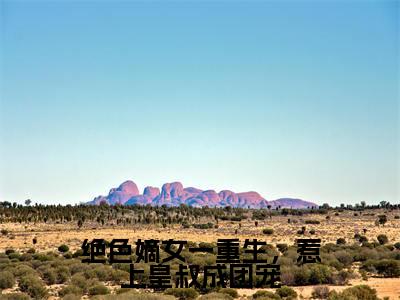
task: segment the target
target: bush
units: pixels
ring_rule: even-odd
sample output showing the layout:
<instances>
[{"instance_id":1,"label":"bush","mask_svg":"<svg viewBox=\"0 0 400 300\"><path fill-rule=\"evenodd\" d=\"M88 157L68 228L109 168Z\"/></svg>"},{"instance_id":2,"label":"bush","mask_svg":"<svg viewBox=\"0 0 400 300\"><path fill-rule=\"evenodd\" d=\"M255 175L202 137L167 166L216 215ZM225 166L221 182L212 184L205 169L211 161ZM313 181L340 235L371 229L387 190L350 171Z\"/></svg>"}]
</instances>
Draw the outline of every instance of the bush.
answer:
<instances>
[{"instance_id":1,"label":"bush","mask_svg":"<svg viewBox=\"0 0 400 300\"><path fill-rule=\"evenodd\" d=\"M394 247L399 250L400 250L400 242L398 242L394 244Z\"/></svg>"},{"instance_id":2,"label":"bush","mask_svg":"<svg viewBox=\"0 0 400 300\"><path fill-rule=\"evenodd\" d=\"M1 297L2 300L30 300L30 298L27 294L21 293L11 293L7 294L2 294Z\"/></svg>"},{"instance_id":3,"label":"bush","mask_svg":"<svg viewBox=\"0 0 400 300\"><path fill-rule=\"evenodd\" d=\"M340 293L335 292L331 292L328 298L330 300L354 299L361 300L380 300L377 296L377 291L374 289L366 285L358 285L360 286L356 286L348 288L344 290Z\"/></svg>"},{"instance_id":4,"label":"bush","mask_svg":"<svg viewBox=\"0 0 400 300\"><path fill-rule=\"evenodd\" d=\"M25 292L33 298L36 299L43 299L47 297L47 291L45 287L41 281L36 277L31 275L27 275L20 278L19 286L22 292Z\"/></svg>"},{"instance_id":5,"label":"bush","mask_svg":"<svg viewBox=\"0 0 400 300\"><path fill-rule=\"evenodd\" d=\"M6 236L6 234L7 236L9 232L7 231L9 230L4 229L1 229L1 234Z\"/></svg>"},{"instance_id":6,"label":"bush","mask_svg":"<svg viewBox=\"0 0 400 300\"><path fill-rule=\"evenodd\" d=\"M129 272L127 272L122 270L115 269L113 270L112 271L110 280L111 279L115 284L119 284L123 281L125 281L129 279Z\"/></svg>"},{"instance_id":7,"label":"bush","mask_svg":"<svg viewBox=\"0 0 400 300\"><path fill-rule=\"evenodd\" d=\"M69 270L68 268L64 266L60 266L55 270L57 275L57 283L61 284L67 282L71 275Z\"/></svg>"},{"instance_id":8,"label":"bush","mask_svg":"<svg viewBox=\"0 0 400 300\"><path fill-rule=\"evenodd\" d=\"M0 273L0 289L4 289L11 288L15 285L15 279L14 275L11 272L5 271L1 272Z\"/></svg>"},{"instance_id":9,"label":"bush","mask_svg":"<svg viewBox=\"0 0 400 300\"><path fill-rule=\"evenodd\" d=\"M42 278L45 282L46 284L51 285L56 283L57 279L57 275L55 271L53 269L49 268L42 273Z\"/></svg>"},{"instance_id":10,"label":"bush","mask_svg":"<svg viewBox=\"0 0 400 300\"><path fill-rule=\"evenodd\" d=\"M218 291L221 293L227 294L229 295L233 298L238 298L239 296L239 295L236 289L230 288L223 288Z\"/></svg>"},{"instance_id":11,"label":"bush","mask_svg":"<svg viewBox=\"0 0 400 300\"><path fill-rule=\"evenodd\" d=\"M105 286L102 284L97 284L89 288L89 295L104 295L109 294L109 289Z\"/></svg>"},{"instance_id":12,"label":"bush","mask_svg":"<svg viewBox=\"0 0 400 300\"><path fill-rule=\"evenodd\" d=\"M317 286L313 288L312 294L312 298L317 299L327 299L329 295L329 288L326 286Z\"/></svg>"},{"instance_id":13,"label":"bush","mask_svg":"<svg viewBox=\"0 0 400 300\"><path fill-rule=\"evenodd\" d=\"M83 255L83 250L81 249L79 249L75 251L72 255L73 258L77 258Z\"/></svg>"},{"instance_id":14,"label":"bush","mask_svg":"<svg viewBox=\"0 0 400 300\"><path fill-rule=\"evenodd\" d=\"M169 288L164 291L164 294L169 295L171 295L181 300L190 299L195 299L198 297L199 293L193 288Z\"/></svg>"},{"instance_id":15,"label":"bush","mask_svg":"<svg viewBox=\"0 0 400 300\"><path fill-rule=\"evenodd\" d=\"M273 293L269 291L261 290L258 291L252 295L252 299L263 299L278 300L282 298L280 296Z\"/></svg>"},{"instance_id":16,"label":"bush","mask_svg":"<svg viewBox=\"0 0 400 300\"><path fill-rule=\"evenodd\" d=\"M289 287L285 286L281 287L276 290L276 294L280 296L283 299L291 300L292 299L297 299L297 292L293 289Z\"/></svg>"},{"instance_id":17,"label":"bush","mask_svg":"<svg viewBox=\"0 0 400 300\"><path fill-rule=\"evenodd\" d=\"M81 288L77 286L73 285L69 285L64 287L59 291L59 296L62 297L66 295L74 294L75 295L82 295L83 292Z\"/></svg>"},{"instance_id":18,"label":"bush","mask_svg":"<svg viewBox=\"0 0 400 300\"><path fill-rule=\"evenodd\" d=\"M59 252L65 253L69 251L69 247L67 245L63 244L58 247L58 251L61 251Z\"/></svg>"},{"instance_id":19,"label":"bush","mask_svg":"<svg viewBox=\"0 0 400 300\"><path fill-rule=\"evenodd\" d=\"M353 262L353 257L350 252L343 250L341 250L334 253L335 258L342 264L345 266L350 266Z\"/></svg>"},{"instance_id":20,"label":"bush","mask_svg":"<svg viewBox=\"0 0 400 300\"><path fill-rule=\"evenodd\" d=\"M87 280L82 274L78 273L78 274L73 275L71 279L72 284L79 287L80 288L85 291L87 288L87 284L88 286Z\"/></svg>"},{"instance_id":21,"label":"bush","mask_svg":"<svg viewBox=\"0 0 400 300\"><path fill-rule=\"evenodd\" d=\"M19 260L21 256L18 252L12 252L14 253L10 253L8 256L10 260L14 259Z\"/></svg>"},{"instance_id":22,"label":"bush","mask_svg":"<svg viewBox=\"0 0 400 300\"><path fill-rule=\"evenodd\" d=\"M377 238L378 242L382 245L389 243L387 242L389 241L387 236L383 234L381 234L377 236Z\"/></svg>"},{"instance_id":23,"label":"bush","mask_svg":"<svg viewBox=\"0 0 400 300\"><path fill-rule=\"evenodd\" d=\"M16 277L20 277L29 275L36 276L37 278L37 273L33 268L29 266L24 264L19 264L21 265L17 265L12 271Z\"/></svg>"},{"instance_id":24,"label":"bush","mask_svg":"<svg viewBox=\"0 0 400 300\"><path fill-rule=\"evenodd\" d=\"M385 277L400 277L400 261L392 259L380 259L382 260L378 260L373 263L373 267L376 269L377 273L384 276Z\"/></svg>"},{"instance_id":25,"label":"bush","mask_svg":"<svg viewBox=\"0 0 400 300\"><path fill-rule=\"evenodd\" d=\"M263 234L270 235L274 233L274 230L271 228L266 228L262 230Z\"/></svg>"}]
</instances>

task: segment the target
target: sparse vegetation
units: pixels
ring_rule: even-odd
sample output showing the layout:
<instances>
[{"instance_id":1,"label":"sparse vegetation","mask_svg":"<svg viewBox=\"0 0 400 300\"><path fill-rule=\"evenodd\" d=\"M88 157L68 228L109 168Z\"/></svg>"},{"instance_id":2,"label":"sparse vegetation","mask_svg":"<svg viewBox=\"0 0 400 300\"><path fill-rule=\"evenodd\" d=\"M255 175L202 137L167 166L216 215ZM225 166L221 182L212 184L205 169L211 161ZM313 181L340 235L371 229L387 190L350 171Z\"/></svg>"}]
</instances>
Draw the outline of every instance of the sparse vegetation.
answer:
<instances>
[{"instance_id":1,"label":"sparse vegetation","mask_svg":"<svg viewBox=\"0 0 400 300\"><path fill-rule=\"evenodd\" d=\"M0 235L6 251L0 254L0 289L14 288L22 293L12 293L4 299L26 299L30 297L34 299L44 299L50 294L73 300L82 296L97 299L114 299L116 292L121 299L145 299L149 297L169 299L173 296L182 299L196 298L209 299L231 299L237 297L237 291L233 289L172 289L164 291L164 295L136 294L129 290L108 288L129 281L129 264L101 265L86 265L81 263L82 250L78 249L80 240L70 244L71 236L58 238L56 243L50 244L40 231L36 231L36 224L48 229L65 226L83 235L92 230L117 230L124 228L135 231L139 237L144 233L143 224L151 233L167 231L174 237L177 230L181 232L181 237L194 237L194 241L189 241L189 247L212 247L215 252L206 254L191 253L184 248L183 255L188 263L203 266L216 264L216 239L209 239L216 234L223 239L222 233L240 238L241 256L246 256L243 247L243 235L250 238L263 234L268 235L263 238L269 243L263 248L267 253L261 257L269 259L275 255L279 257L282 284L296 288L307 285L344 285L354 278L369 284L371 276L380 279L400 277L400 240L392 234L394 226L398 226L399 221L393 217L399 214L396 206L381 226L373 226L378 216L382 216L382 211L367 211L369 207L340 209L330 208L305 210L281 209L259 210L228 208L154 207L127 207L106 205L97 207L70 206L64 207L34 205L27 207L5 207L0 205L0 215L2 226L9 233ZM320 250L321 263L301 266L297 264L298 254L294 243L296 238L317 238L328 233L330 237L322 236L323 244ZM321 299L343 299L343 295L347 297L364 294L363 288L337 293L328 289L324 286L318 286L313 289L313 297ZM254 294L252 298L269 299L291 299L290 288L285 287L273 292L260 291ZM357 220L364 220L357 230L351 225L351 230L342 229L342 220L354 220L353 212L358 212ZM7 227L9 223L26 229L24 249L20 250L22 245L18 229ZM147 265L141 263L138 267L144 268L144 277L148 280L149 270ZM10 240L10 232L15 235L20 244L13 246L14 241ZM335 225L337 230L331 233L326 230ZM81 221L81 230L77 230L77 221ZM55 291L53 285L64 284ZM176 270L176 265L172 264L172 275ZM305 224L313 224L312 228L306 228ZM209 293L200 297L197 293ZM106 240L110 241L113 237L109 235ZM120 238L117 231L114 238ZM297 232L305 237L296 236Z\"/></svg>"}]
</instances>

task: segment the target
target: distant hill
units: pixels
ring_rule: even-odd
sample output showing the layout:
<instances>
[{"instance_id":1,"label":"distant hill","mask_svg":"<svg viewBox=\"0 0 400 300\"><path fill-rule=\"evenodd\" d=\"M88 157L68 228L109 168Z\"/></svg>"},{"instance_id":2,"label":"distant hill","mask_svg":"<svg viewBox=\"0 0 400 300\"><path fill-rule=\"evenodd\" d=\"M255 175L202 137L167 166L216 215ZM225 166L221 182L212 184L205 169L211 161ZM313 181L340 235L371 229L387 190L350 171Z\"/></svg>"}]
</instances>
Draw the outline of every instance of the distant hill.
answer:
<instances>
[{"instance_id":1,"label":"distant hill","mask_svg":"<svg viewBox=\"0 0 400 300\"><path fill-rule=\"evenodd\" d=\"M200 207L204 206L215 207L223 207L227 206L245 208L267 208L269 205L272 208L280 207L285 208L301 208L314 207L319 206L313 202L305 201L300 199L284 198L268 201L255 191L238 193L228 190L224 190L217 192L214 190L203 190L192 187L188 187L184 188L181 182L165 183L161 189L149 186L145 187L143 194L140 194L138 187L133 181L128 180L123 183L117 188L112 188L107 196L100 196L96 197L91 201L86 204L97 205L102 203L106 203L110 205L118 204L127 205L146 205L148 204L156 206L166 205L169 206L178 206L181 204L185 204L189 206Z\"/></svg>"}]
</instances>

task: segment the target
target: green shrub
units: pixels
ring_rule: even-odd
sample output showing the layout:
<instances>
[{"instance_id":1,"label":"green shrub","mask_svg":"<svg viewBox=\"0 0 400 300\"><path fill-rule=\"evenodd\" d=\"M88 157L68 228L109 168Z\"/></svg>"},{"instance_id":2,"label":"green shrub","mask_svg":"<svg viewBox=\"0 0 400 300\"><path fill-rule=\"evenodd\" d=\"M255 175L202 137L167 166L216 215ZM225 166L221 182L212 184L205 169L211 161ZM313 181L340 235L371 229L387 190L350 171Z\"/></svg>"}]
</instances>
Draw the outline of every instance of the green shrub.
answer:
<instances>
[{"instance_id":1,"label":"green shrub","mask_svg":"<svg viewBox=\"0 0 400 300\"><path fill-rule=\"evenodd\" d=\"M274 230L271 228L266 228L262 230L263 234L270 235L274 233Z\"/></svg>"},{"instance_id":2,"label":"green shrub","mask_svg":"<svg viewBox=\"0 0 400 300\"><path fill-rule=\"evenodd\" d=\"M8 256L11 261L13 259L20 260L21 255L19 253L15 252L11 253L8 255Z\"/></svg>"},{"instance_id":3,"label":"green shrub","mask_svg":"<svg viewBox=\"0 0 400 300\"><path fill-rule=\"evenodd\" d=\"M239 296L239 295L236 289L230 288L223 288L218 291L221 293L227 294L229 295L233 298L238 298Z\"/></svg>"},{"instance_id":4,"label":"green shrub","mask_svg":"<svg viewBox=\"0 0 400 300\"><path fill-rule=\"evenodd\" d=\"M69 247L67 245L63 244L58 247L58 251L61 251L59 252L65 253L69 251Z\"/></svg>"},{"instance_id":5,"label":"green shrub","mask_svg":"<svg viewBox=\"0 0 400 300\"><path fill-rule=\"evenodd\" d=\"M119 284L123 281L125 281L129 279L129 272L127 272L122 270L114 269L116 270L112 270L111 275L109 276L111 276L110 280L114 282L115 284Z\"/></svg>"},{"instance_id":6,"label":"green shrub","mask_svg":"<svg viewBox=\"0 0 400 300\"><path fill-rule=\"evenodd\" d=\"M276 290L276 294L280 296L283 299L292 300L297 298L297 292L293 289L289 287L285 286L281 287Z\"/></svg>"},{"instance_id":7,"label":"green shrub","mask_svg":"<svg viewBox=\"0 0 400 300\"><path fill-rule=\"evenodd\" d=\"M329 297L327 298L330 300L350 300L354 299L361 300L380 300L377 296L377 291L374 289L366 285L358 285L360 286L356 286L348 288L344 290L340 293L334 291L330 293Z\"/></svg>"},{"instance_id":8,"label":"green shrub","mask_svg":"<svg viewBox=\"0 0 400 300\"><path fill-rule=\"evenodd\" d=\"M83 250L81 249L79 249L75 251L72 255L73 258L77 258L83 255Z\"/></svg>"},{"instance_id":9,"label":"green shrub","mask_svg":"<svg viewBox=\"0 0 400 300\"><path fill-rule=\"evenodd\" d=\"M112 269L111 269L104 265L91 265L89 269L84 272L86 278L96 278L100 281L107 281L111 279L111 275Z\"/></svg>"},{"instance_id":10,"label":"green shrub","mask_svg":"<svg viewBox=\"0 0 400 300\"><path fill-rule=\"evenodd\" d=\"M190 299L195 299L198 297L199 293L193 288L170 288L166 290L165 289L164 294L169 295L171 295L181 300Z\"/></svg>"},{"instance_id":11,"label":"green shrub","mask_svg":"<svg viewBox=\"0 0 400 300\"><path fill-rule=\"evenodd\" d=\"M15 278L13 274L11 272L7 271L2 271L4 272L0 272L0 289L4 289L11 288L15 285Z\"/></svg>"},{"instance_id":12,"label":"green shrub","mask_svg":"<svg viewBox=\"0 0 400 300\"><path fill-rule=\"evenodd\" d=\"M30 298L27 294L23 293L10 293L8 294L4 294L0 296L1 299L4 300L30 300Z\"/></svg>"},{"instance_id":13,"label":"green shrub","mask_svg":"<svg viewBox=\"0 0 400 300\"><path fill-rule=\"evenodd\" d=\"M394 245L394 246L396 249L400 250L400 242L396 242Z\"/></svg>"},{"instance_id":14,"label":"green shrub","mask_svg":"<svg viewBox=\"0 0 400 300\"><path fill-rule=\"evenodd\" d=\"M386 277L400 277L400 261L392 259L381 259L383 260L379 260L375 261L373 265L377 272L377 273Z\"/></svg>"},{"instance_id":15,"label":"green shrub","mask_svg":"<svg viewBox=\"0 0 400 300\"><path fill-rule=\"evenodd\" d=\"M388 238L385 234L381 234L377 236L377 238L378 242L382 245L387 244L389 242Z\"/></svg>"},{"instance_id":16,"label":"green shrub","mask_svg":"<svg viewBox=\"0 0 400 300\"><path fill-rule=\"evenodd\" d=\"M34 276L30 275L26 275L20 278L19 286L22 292L25 292L33 298L36 299L43 299L47 297L47 291L41 280Z\"/></svg>"},{"instance_id":17,"label":"green shrub","mask_svg":"<svg viewBox=\"0 0 400 300\"><path fill-rule=\"evenodd\" d=\"M55 271L57 276L56 282L60 284L67 282L71 275L69 270L68 268L64 266L59 266L61 267L57 267Z\"/></svg>"},{"instance_id":18,"label":"green shrub","mask_svg":"<svg viewBox=\"0 0 400 300\"><path fill-rule=\"evenodd\" d=\"M21 255L19 259L21 261L31 261L32 259L32 255L29 253L25 253Z\"/></svg>"},{"instance_id":19,"label":"green shrub","mask_svg":"<svg viewBox=\"0 0 400 300\"><path fill-rule=\"evenodd\" d=\"M48 269L43 273L42 278L47 285L51 285L57 283L57 275L54 269Z\"/></svg>"},{"instance_id":20,"label":"green shrub","mask_svg":"<svg viewBox=\"0 0 400 300\"><path fill-rule=\"evenodd\" d=\"M83 293L83 291L80 287L73 285L68 285L64 287L59 291L59 296L62 297L69 294L80 295L84 294Z\"/></svg>"},{"instance_id":21,"label":"green shrub","mask_svg":"<svg viewBox=\"0 0 400 300\"><path fill-rule=\"evenodd\" d=\"M109 289L105 286L102 284L97 284L89 288L89 295L104 295L109 294Z\"/></svg>"},{"instance_id":22,"label":"green shrub","mask_svg":"<svg viewBox=\"0 0 400 300\"><path fill-rule=\"evenodd\" d=\"M353 257L349 252L344 250L341 250L334 253L335 258L342 264L345 266L350 266L353 262Z\"/></svg>"},{"instance_id":23,"label":"green shrub","mask_svg":"<svg viewBox=\"0 0 400 300\"><path fill-rule=\"evenodd\" d=\"M21 265L17 265L12 271L16 277L20 277L24 276L29 275L37 276L38 275L36 271L31 267L27 265L23 264L19 264Z\"/></svg>"},{"instance_id":24,"label":"green shrub","mask_svg":"<svg viewBox=\"0 0 400 300\"><path fill-rule=\"evenodd\" d=\"M262 290L260 290L258 291L252 295L252 299L263 299L274 300L278 300L282 298L280 296L273 293L273 292Z\"/></svg>"}]
</instances>

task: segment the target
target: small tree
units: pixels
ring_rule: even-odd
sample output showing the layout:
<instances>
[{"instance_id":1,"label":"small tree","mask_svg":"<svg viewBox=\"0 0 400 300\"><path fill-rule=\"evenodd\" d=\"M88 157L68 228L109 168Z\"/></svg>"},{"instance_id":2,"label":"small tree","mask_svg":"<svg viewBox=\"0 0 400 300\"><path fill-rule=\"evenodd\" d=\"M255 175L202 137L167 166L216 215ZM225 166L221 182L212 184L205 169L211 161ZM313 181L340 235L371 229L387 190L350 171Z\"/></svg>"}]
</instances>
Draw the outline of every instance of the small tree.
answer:
<instances>
[{"instance_id":1,"label":"small tree","mask_svg":"<svg viewBox=\"0 0 400 300\"><path fill-rule=\"evenodd\" d=\"M67 245L63 244L58 247L58 251L62 252L63 253L67 252L69 251L69 247Z\"/></svg>"},{"instance_id":2,"label":"small tree","mask_svg":"<svg viewBox=\"0 0 400 300\"><path fill-rule=\"evenodd\" d=\"M289 287L285 286L281 286L283 287L277 289L276 292L276 294L280 296L282 298L290 300L293 299L297 299L297 292L293 289Z\"/></svg>"},{"instance_id":3,"label":"small tree","mask_svg":"<svg viewBox=\"0 0 400 300\"><path fill-rule=\"evenodd\" d=\"M383 245L389 242L388 237L386 235L382 234L381 234L377 236L377 239L380 244Z\"/></svg>"},{"instance_id":4,"label":"small tree","mask_svg":"<svg viewBox=\"0 0 400 300\"><path fill-rule=\"evenodd\" d=\"M383 226L385 225L386 222L387 224L387 216L385 215L379 215L378 218L378 223Z\"/></svg>"},{"instance_id":5,"label":"small tree","mask_svg":"<svg viewBox=\"0 0 400 300\"><path fill-rule=\"evenodd\" d=\"M0 289L6 289L11 288L13 287L15 283L15 279L14 276L11 272L7 271L2 271L4 272L0 272Z\"/></svg>"}]
</instances>

